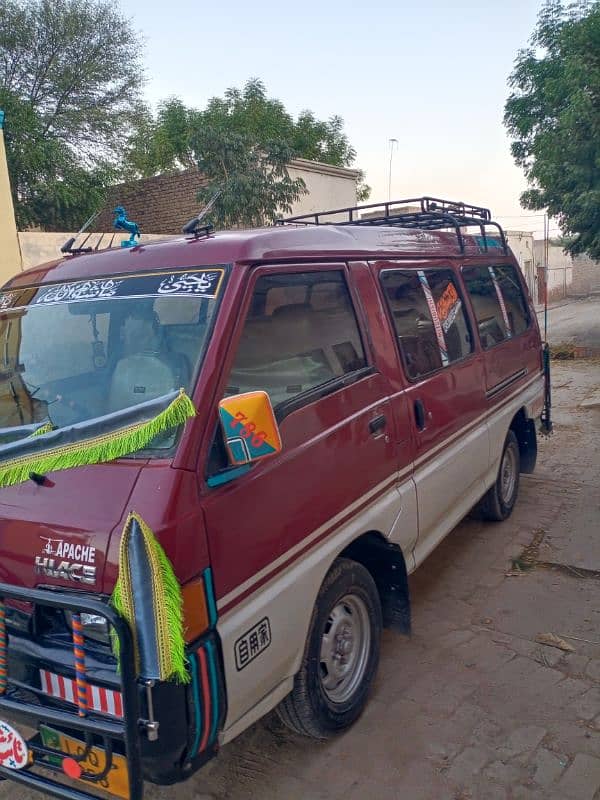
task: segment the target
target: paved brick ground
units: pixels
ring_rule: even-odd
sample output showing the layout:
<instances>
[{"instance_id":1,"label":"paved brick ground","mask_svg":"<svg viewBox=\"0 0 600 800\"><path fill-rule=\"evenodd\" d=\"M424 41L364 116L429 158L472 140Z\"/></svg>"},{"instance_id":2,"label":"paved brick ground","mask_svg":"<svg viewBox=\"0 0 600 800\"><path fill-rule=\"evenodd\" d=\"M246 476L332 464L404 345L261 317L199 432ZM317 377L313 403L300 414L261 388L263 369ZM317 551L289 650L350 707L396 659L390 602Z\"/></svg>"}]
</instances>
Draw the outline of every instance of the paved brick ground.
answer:
<instances>
[{"instance_id":1,"label":"paved brick ground","mask_svg":"<svg viewBox=\"0 0 600 800\"><path fill-rule=\"evenodd\" d=\"M520 500L511 520L495 525L467 519L452 532L411 579L414 633L410 639L385 631L381 664L371 701L358 723L343 736L323 744L293 736L271 715L222 750L221 755L185 784L169 788L147 787L150 800L420 800L600 800L600 572L599 522L600 518L600 409L582 409L579 403L600 385L600 363L571 362L554 366L557 432L542 443L537 474L522 479ZM535 643L535 636L549 631L567 638L575 650L570 653ZM30 795L0 784L0 798L34 800Z\"/></svg>"}]
</instances>

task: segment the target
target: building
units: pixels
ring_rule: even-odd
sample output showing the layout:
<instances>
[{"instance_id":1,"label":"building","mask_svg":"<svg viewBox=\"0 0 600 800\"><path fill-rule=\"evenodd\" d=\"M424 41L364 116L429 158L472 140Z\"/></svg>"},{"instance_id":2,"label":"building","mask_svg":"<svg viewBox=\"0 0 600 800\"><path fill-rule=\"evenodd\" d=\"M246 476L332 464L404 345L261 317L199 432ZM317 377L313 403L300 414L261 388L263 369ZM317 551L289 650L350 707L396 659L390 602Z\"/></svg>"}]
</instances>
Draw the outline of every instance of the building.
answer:
<instances>
[{"instance_id":1,"label":"building","mask_svg":"<svg viewBox=\"0 0 600 800\"><path fill-rule=\"evenodd\" d=\"M125 207L129 218L136 221L142 231L155 234L179 235L183 225L198 214L202 208L197 199L198 190L206 183L201 173L194 168L176 173L161 175L115 186L111 191L106 207L94 225L96 230L111 230L113 217L112 211L117 204ZM356 188L360 173L355 170L303 159L293 159L288 168L291 179L302 178L308 191L293 206L291 215L299 215L332 208L356 206Z\"/></svg>"},{"instance_id":2,"label":"building","mask_svg":"<svg viewBox=\"0 0 600 800\"><path fill-rule=\"evenodd\" d=\"M580 255L572 256L564 251L561 245L553 240L549 240L546 251L545 240L536 240L534 244L534 257L538 286L537 301L543 303L544 280L547 279L548 297L548 302L555 302L566 297L583 297L600 291L600 262L592 260L588 255ZM545 269L547 261L547 272Z\"/></svg>"},{"instance_id":3,"label":"building","mask_svg":"<svg viewBox=\"0 0 600 800\"><path fill-rule=\"evenodd\" d=\"M527 284L531 296L536 302L537 296L537 283L534 260L534 238L532 232L522 231L507 231L505 233L507 241L515 256L518 262Z\"/></svg>"},{"instance_id":4,"label":"building","mask_svg":"<svg viewBox=\"0 0 600 800\"><path fill-rule=\"evenodd\" d=\"M124 205L130 218L139 223L142 234L141 242L167 235L179 235L184 224L202 210L196 198L203 179L198 170L188 170L176 174L159 176L113 187L106 209L102 212L86 245L100 249L111 245L118 246L122 239L129 238L127 234L113 234L113 208L117 205ZM59 257L61 247L74 232L17 231L6 158L3 134L4 113L0 110L0 286L18 271ZM360 171L302 159L294 159L287 168L291 178L303 178L308 191L292 208L292 214L304 214L331 208L356 206L357 183Z\"/></svg>"}]
</instances>

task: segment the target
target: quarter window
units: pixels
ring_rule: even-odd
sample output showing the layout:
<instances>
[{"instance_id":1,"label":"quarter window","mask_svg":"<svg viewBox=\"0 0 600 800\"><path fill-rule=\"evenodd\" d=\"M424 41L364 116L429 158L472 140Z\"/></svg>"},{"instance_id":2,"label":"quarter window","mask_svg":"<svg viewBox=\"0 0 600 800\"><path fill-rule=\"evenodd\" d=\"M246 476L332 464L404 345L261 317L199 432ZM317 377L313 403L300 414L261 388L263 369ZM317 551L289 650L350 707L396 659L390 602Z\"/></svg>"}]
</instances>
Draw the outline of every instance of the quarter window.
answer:
<instances>
[{"instance_id":1,"label":"quarter window","mask_svg":"<svg viewBox=\"0 0 600 800\"><path fill-rule=\"evenodd\" d=\"M529 327L530 321L528 310L519 279L513 266L506 265L493 267L489 266L468 267L463 269L463 276L477 321L480 338L484 349L488 349L510 337L521 333Z\"/></svg>"},{"instance_id":2,"label":"quarter window","mask_svg":"<svg viewBox=\"0 0 600 800\"><path fill-rule=\"evenodd\" d=\"M268 391L274 407L303 393L365 367L366 359L353 307L343 274L339 272L314 272L263 276L257 281L226 391L229 395L260 389Z\"/></svg>"},{"instance_id":3,"label":"quarter window","mask_svg":"<svg viewBox=\"0 0 600 800\"><path fill-rule=\"evenodd\" d=\"M449 270L422 270L414 271L386 270L381 273L381 281L409 378L416 379L463 358L473 351L472 341L463 303L453 273Z\"/></svg>"},{"instance_id":4,"label":"quarter window","mask_svg":"<svg viewBox=\"0 0 600 800\"><path fill-rule=\"evenodd\" d=\"M494 271L503 296L510 327L512 335L518 335L529 328L530 318L528 307L517 272L514 266L511 265L495 266Z\"/></svg>"}]
</instances>

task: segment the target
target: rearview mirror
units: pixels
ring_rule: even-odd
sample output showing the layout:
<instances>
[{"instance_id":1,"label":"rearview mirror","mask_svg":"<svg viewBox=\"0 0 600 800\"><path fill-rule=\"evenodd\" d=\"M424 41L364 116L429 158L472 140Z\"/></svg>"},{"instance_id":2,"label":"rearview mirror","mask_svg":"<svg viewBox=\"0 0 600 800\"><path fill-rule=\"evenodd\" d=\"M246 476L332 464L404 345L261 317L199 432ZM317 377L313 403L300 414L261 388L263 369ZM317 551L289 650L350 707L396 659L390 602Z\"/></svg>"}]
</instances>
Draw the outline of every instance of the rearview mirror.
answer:
<instances>
[{"instance_id":1,"label":"rearview mirror","mask_svg":"<svg viewBox=\"0 0 600 800\"><path fill-rule=\"evenodd\" d=\"M254 391L225 398L219 402L219 415L225 443L231 465L237 466L247 464L274 455L282 450L282 445L279 430L268 394L263 391Z\"/></svg>"}]
</instances>

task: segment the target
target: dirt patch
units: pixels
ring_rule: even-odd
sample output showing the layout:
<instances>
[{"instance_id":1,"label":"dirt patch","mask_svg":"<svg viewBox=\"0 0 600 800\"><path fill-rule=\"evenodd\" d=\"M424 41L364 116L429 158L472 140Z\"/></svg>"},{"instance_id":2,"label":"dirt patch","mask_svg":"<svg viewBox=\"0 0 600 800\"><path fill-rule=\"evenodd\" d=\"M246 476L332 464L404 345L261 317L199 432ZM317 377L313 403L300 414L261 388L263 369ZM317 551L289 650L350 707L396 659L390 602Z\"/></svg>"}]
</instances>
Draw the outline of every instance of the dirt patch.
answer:
<instances>
[{"instance_id":1,"label":"dirt patch","mask_svg":"<svg viewBox=\"0 0 600 800\"><path fill-rule=\"evenodd\" d=\"M550 355L553 360L566 360L595 359L600 358L600 347L596 346L585 346L577 345L572 342L562 342L550 346Z\"/></svg>"}]
</instances>

